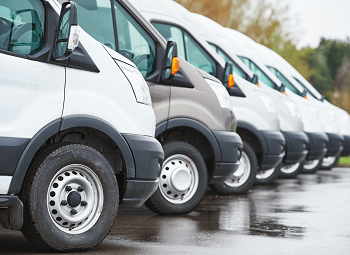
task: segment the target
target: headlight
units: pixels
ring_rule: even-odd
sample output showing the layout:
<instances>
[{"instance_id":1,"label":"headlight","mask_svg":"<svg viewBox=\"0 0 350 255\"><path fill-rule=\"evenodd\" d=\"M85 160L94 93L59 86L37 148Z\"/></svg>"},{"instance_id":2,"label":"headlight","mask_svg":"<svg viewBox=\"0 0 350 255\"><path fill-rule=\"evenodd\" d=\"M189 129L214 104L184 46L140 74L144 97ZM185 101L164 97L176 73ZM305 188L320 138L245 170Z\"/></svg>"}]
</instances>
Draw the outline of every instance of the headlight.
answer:
<instances>
[{"instance_id":1,"label":"headlight","mask_svg":"<svg viewBox=\"0 0 350 255\"><path fill-rule=\"evenodd\" d=\"M136 68L122 62L118 61L117 63L120 67L126 77L129 81L133 89L137 102L149 105L151 106L152 105L151 98L148 86L144 79L142 75Z\"/></svg>"},{"instance_id":2,"label":"headlight","mask_svg":"<svg viewBox=\"0 0 350 255\"><path fill-rule=\"evenodd\" d=\"M268 113L276 113L276 108L275 104L272 100L271 97L264 93L260 91L256 90L255 90L257 93L259 97L260 97L264 104Z\"/></svg>"},{"instance_id":3,"label":"headlight","mask_svg":"<svg viewBox=\"0 0 350 255\"><path fill-rule=\"evenodd\" d=\"M301 117L300 113L296 105L295 104L295 103L285 96L281 97L280 97L282 101L287 107L292 117L302 118Z\"/></svg>"},{"instance_id":4,"label":"headlight","mask_svg":"<svg viewBox=\"0 0 350 255\"><path fill-rule=\"evenodd\" d=\"M232 108L230 96L225 88L222 84L209 79L205 79L205 80L212 89L216 95L221 107L221 108L225 108L230 109Z\"/></svg>"}]
</instances>

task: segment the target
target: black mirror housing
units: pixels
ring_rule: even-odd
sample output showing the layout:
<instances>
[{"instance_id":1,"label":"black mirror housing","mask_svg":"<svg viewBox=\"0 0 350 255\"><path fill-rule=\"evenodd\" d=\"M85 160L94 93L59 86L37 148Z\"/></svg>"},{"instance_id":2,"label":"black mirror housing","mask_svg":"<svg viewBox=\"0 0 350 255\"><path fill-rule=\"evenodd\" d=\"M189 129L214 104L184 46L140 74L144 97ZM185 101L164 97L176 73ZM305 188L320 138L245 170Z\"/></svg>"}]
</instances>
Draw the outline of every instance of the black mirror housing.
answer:
<instances>
[{"instance_id":1,"label":"black mirror housing","mask_svg":"<svg viewBox=\"0 0 350 255\"><path fill-rule=\"evenodd\" d=\"M78 46L79 42L80 30L78 26L77 9L77 5L73 2L66 2L62 4L62 7L55 39L54 57L56 61L63 61L69 58L73 53L74 49Z\"/></svg>"},{"instance_id":2,"label":"black mirror housing","mask_svg":"<svg viewBox=\"0 0 350 255\"><path fill-rule=\"evenodd\" d=\"M257 74L253 74L253 76L251 80L251 83L256 84L260 83L259 82L259 79Z\"/></svg>"},{"instance_id":3,"label":"black mirror housing","mask_svg":"<svg viewBox=\"0 0 350 255\"><path fill-rule=\"evenodd\" d=\"M164 81L168 81L172 79L177 71L178 71L179 65L177 46L177 43L174 41L168 41L167 44L163 60L162 66L161 79ZM176 62L178 63L173 63Z\"/></svg>"}]
</instances>

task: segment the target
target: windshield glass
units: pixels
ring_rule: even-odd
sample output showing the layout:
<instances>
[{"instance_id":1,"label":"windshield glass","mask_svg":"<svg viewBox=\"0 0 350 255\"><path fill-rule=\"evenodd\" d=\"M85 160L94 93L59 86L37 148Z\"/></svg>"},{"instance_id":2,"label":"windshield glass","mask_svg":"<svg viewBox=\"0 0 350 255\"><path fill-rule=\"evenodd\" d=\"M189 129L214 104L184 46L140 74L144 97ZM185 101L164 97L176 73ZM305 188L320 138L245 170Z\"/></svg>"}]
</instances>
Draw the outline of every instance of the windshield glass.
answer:
<instances>
[{"instance_id":1,"label":"windshield glass","mask_svg":"<svg viewBox=\"0 0 350 255\"><path fill-rule=\"evenodd\" d=\"M231 61L233 64L233 71L238 74L242 78L247 80L247 76L244 72L229 56L223 51L218 47L214 45L209 43L209 44L218 54L225 62Z\"/></svg>"},{"instance_id":2,"label":"windshield glass","mask_svg":"<svg viewBox=\"0 0 350 255\"><path fill-rule=\"evenodd\" d=\"M285 78L285 76L276 69L274 67L268 66L269 70L281 81L284 85L294 93L297 94L299 94L299 92L292 84L289 80Z\"/></svg>"},{"instance_id":3,"label":"windshield glass","mask_svg":"<svg viewBox=\"0 0 350 255\"><path fill-rule=\"evenodd\" d=\"M275 88L275 84L274 83L259 67L249 59L245 57L239 56L238 56L248 67L255 75L256 73L259 79L260 80L268 86L272 88Z\"/></svg>"}]
</instances>

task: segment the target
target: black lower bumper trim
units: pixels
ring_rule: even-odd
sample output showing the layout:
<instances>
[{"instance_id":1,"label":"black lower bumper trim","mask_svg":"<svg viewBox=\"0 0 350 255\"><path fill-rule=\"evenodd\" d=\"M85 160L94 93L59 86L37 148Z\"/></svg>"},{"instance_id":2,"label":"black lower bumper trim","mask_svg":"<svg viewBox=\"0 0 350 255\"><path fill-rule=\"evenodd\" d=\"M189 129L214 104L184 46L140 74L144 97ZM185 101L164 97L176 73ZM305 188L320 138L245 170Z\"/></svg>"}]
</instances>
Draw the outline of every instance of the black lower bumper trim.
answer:
<instances>
[{"instance_id":1,"label":"black lower bumper trim","mask_svg":"<svg viewBox=\"0 0 350 255\"><path fill-rule=\"evenodd\" d=\"M306 157L308 153L308 149L309 139L307 135L303 132L291 132L281 131L284 136L286 140L286 154L284 158L283 159L283 165L290 165L298 163L304 160Z\"/></svg>"},{"instance_id":2,"label":"black lower bumper trim","mask_svg":"<svg viewBox=\"0 0 350 255\"><path fill-rule=\"evenodd\" d=\"M326 157L339 156L341 153L343 149L344 137L341 135L333 133L327 133L328 138L329 136L328 150L326 156Z\"/></svg>"},{"instance_id":3,"label":"black lower bumper trim","mask_svg":"<svg viewBox=\"0 0 350 255\"><path fill-rule=\"evenodd\" d=\"M126 191L123 198L123 202L121 203L119 208L132 208L140 206L156 191L159 185L159 180L157 179L156 181L140 180L128 180L127 182L127 186Z\"/></svg>"},{"instance_id":4,"label":"black lower bumper trim","mask_svg":"<svg viewBox=\"0 0 350 255\"><path fill-rule=\"evenodd\" d=\"M328 136L324 133L316 133L306 132L307 135L309 139L309 152L306 158L308 160L318 160L322 158L326 155L328 149L327 148L329 141L329 140Z\"/></svg>"},{"instance_id":5,"label":"black lower bumper trim","mask_svg":"<svg viewBox=\"0 0 350 255\"><path fill-rule=\"evenodd\" d=\"M217 131L212 130L212 132L218 142L221 152L221 162L232 162L234 163L239 161L241 152L243 148L243 144L241 139L239 135L237 133L228 131Z\"/></svg>"},{"instance_id":6,"label":"black lower bumper trim","mask_svg":"<svg viewBox=\"0 0 350 255\"><path fill-rule=\"evenodd\" d=\"M6 196L0 195L0 222L6 229L19 230L22 228L23 222L23 204L17 196Z\"/></svg>"},{"instance_id":7,"label":"black lower bumper trim","mask_svg":"<svg viewBox=\"0 0 350 255\"><path fill-rule=\"evenodd\" d=\"M341 155L342 156L350 156L350 135L343 135L344 139L343 147L344 147L342 152Z\"/></svg>"},{"instance_id":8,"label":"black lower bumper trim","mask_svg":"<svg viewBox=\"0 0 350 255\"><path fill-rule=\"evenodd\" d=\"M262 130L260 131L265 139L267 147L262 156L261 161L259 168L259 170L267 170L275 167L279 164L280 164L282 160L285 155L285 147L286 141L283 135L280 131L268 131L264 130L263 132Z\"/></svg>"},{"instance_id":9,"label":"black lower bumper trim","mask_svg":"<svg viewBox=\"0 0 350 255\"><path fill-rule=\"evenodd\" d=\"M227 180L236 172L239 167L239 162L234 163L216 162L215 164L215 168L213 174L213 176L209 183L212 184L212 183L216 183L223 182Z\"/></svg>"}]
</instances>

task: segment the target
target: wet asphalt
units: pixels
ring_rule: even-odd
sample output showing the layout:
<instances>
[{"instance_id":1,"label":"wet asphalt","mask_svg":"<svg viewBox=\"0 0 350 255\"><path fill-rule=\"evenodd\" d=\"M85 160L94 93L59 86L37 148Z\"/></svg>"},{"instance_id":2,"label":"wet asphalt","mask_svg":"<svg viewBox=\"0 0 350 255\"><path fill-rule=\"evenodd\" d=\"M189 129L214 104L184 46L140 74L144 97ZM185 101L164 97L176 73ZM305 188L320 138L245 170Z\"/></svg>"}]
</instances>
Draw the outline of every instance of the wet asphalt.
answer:
<instances>
[{"instance_id":1,"label":"wet asphalt","mask_svg":"<svg viewBox=\"0 0 350 255\"><path fill-rule=\"evenodd\" d=\"M109 235L100 245L84 254L231 254L328 254L332 255L345 254L350 254L350 168L335 168L331 171L320 171L315 174L302 174L297 179L279 180L273 186L256 186L245 195L235 196L218 196L208 190L206 197L195 211L185 216L157 216L144 206L136 209L120 210L116 221ZM17 231L9 231L0 229L0 254L44 254L41 250L33 246Z\"/></svg>"}]
</instances>

